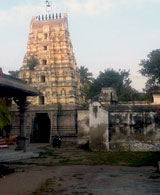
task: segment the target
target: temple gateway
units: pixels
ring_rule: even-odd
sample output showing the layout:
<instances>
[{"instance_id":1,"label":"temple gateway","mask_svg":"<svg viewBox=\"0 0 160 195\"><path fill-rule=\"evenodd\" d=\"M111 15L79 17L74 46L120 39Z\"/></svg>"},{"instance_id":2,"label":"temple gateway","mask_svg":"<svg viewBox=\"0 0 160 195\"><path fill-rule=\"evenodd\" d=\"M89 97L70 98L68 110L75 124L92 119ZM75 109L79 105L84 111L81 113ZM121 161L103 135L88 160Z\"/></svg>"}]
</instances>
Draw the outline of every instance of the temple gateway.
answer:
<instances>
[{"instance_id":1,"label":"temple gateway","mask_svg":"<svg viewBox=\"0 0 160 195\"><path fill-rule=\"evenodd\" d=\"M75 139L77 136L77 107L83 103L83 98L81 94L81 86L77 71L76 61L74 55L69 33L67 14L49 14L32 18L30 29L27 51L24 58L23 65L20 70L19 78L24 80L31 86L35 88L43 94L41 96L33 97L28 97L27 101L30 103L27 112L27 136L32 144L39 142L45 143L50 142L52 137L56 135L63 136L64 139ZM16 107L12 107L12 111L15 115L12 128L12 134L17 134L19 126L19 116Z\"/></svg>"}]
</instances>

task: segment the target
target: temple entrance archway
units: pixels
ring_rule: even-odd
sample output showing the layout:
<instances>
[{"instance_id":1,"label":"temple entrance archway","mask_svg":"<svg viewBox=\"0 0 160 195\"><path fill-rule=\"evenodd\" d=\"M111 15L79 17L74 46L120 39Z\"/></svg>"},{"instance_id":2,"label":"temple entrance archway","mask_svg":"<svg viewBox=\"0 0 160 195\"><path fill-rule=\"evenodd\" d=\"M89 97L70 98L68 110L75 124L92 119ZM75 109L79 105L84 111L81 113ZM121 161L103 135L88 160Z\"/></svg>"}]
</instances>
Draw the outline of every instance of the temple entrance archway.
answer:
<instances>
[{"instance_id":1,"label":"temple entrance archway","mask_svg":"<svg viewBox=\"0 0 160 195\"><path fill-rule=\"evenodd\" d=\"M33 122L33 126L30 138L30 142L33 143L49 143L50 141L50 126L51 128L50 120L48 114L49 113L37 113L35 118Z\"/></svg>"}]
</instances>

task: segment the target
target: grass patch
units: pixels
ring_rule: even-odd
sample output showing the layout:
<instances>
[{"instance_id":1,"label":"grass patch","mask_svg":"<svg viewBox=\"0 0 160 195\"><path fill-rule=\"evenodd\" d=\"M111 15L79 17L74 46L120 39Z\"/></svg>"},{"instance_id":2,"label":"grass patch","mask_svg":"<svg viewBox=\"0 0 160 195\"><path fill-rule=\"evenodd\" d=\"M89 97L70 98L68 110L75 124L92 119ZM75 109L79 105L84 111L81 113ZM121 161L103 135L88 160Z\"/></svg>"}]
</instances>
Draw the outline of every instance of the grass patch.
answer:
<instances>
[{"instance_id":1,"label":"grass patch","mask_svg":"<svg viewBox=\"0 0 160 195\"><path fill-rule=\"evenodd\" d=\"M137 167L144 166L157 166L157 163L160 158L160 152L92 152L90 156L88 156L88 159L92 165L120 165Z\"/></svg>"},{"instance_id":2,"label":"grass patch","mask_svg":"<svg viewBox=\"0 0 160 195\"><path fill-rule=\"evenodd\" d=\"M64 160L59 160L59 162L43 162L45 163L41 162L43 163L39 162L18 162L12 163L12 164L20 166L44 166L48 167L59 166L76 165L83 165L85 164L81 162L83 161L76 160L62 159Z\"/></svg>"},{"instance_id":3,"label":"grass patch","mask_svg":"<svg viewBox=\"0 0 160 195\"><path fill-rule=\"evenodd\" d=\"M122 151L112 152L92 151L88 152L81 149L77 149L73 148L73 149L68 148L56 150L48 146L43 148L44 150L45 151L40 153L40 157L33 159L32 158L32 162L27 162L23 161L23 162L14 163L14 164L21 165L25 165L46 166L57 166L78 165L109 165L130 166L137 167L144 166L153 166L157 167L158 160L159 162L160 160L160 152L134 152L128 151L124 152ZM44 163L43 158L46 158L45 162ZM53 157L52 159L49 157ZM47 160L48 157L48 162Z\"/></svg>"},{"instance_id":4,"label":"grass patch","mask_svg":"<svg viewBox=\"0 0 160 195\"><path fill-rule=\"evenodd\" d=\"M53 159L57 159L59 156L59 154L53 150L54 149L49 146L44 146L46 147L42 147L40 148L44 150L44 152L40 152L39 155L40 156L36 158L42 158L53 157Z\"/></svg>"},{"instance_id":5,"label":"grass patch","mask_svg":"<svg viewBox=\"0 0 160 195\"><path fill-rule=\"evenodd\" d=\"M37 158L46 158L50 156L54 156L53 152L49 151L47 152L41 152L39 153L39 157Z\"/></svg>"}]
</instances>

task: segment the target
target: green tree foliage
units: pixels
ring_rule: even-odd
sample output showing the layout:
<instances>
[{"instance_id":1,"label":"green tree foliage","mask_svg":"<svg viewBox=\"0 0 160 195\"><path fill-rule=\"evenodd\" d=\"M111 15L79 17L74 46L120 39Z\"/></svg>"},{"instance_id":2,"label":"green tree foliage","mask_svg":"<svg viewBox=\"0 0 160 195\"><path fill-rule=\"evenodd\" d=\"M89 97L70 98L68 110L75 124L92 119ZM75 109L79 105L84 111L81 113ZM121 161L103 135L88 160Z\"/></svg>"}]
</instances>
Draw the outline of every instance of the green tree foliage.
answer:
<instances>
[{"instance_id":1,"label":"green tree foliage","mask_svg":"<svg viewBox=\"0 0 160 195\"><path fill-rule=\"evenodd\" d=\"M135 93L133 93L132 100L133 101L150 101L151 102L152 101L152 97L151 93L143 92L141 92L141 93L135 90Z\"/></svg>"},{"instance_id":2,"label":"green tree foliage","mask_svg":"<svg viewBox=\"0 0 160 195\"><path fill-rule=\"evenodd\" d=\"M0 130L4 130L2 129L9 124L10 124L11 120L12 117L10 112L8 111L7 107L11 106L12 102L12 99L10 98L0 98Z\"/></svg>"},{"instance_id":3,"label":"green tree foliage","mask_svg":"<svg viewBox=\"0 0 160 195\"><path fill-rule=\"evenodd\" d=\"M0 130L3 130L4 127L8 125L11 121L11 114L4 105L0 105Z\"/></svg>"},{"instance_id":4,"label":"green tree foliage","mask_svg":"<svg viewBox=\"0 0 160 195\"><path fill-rule=\"evenodd\" d=\"M35 66L39 64L39 62L34 56L30 56L32 57L28 60L27 59L27 64L29 68L31 71L34 70Z\"/></svg>"},{"instance_id":5,"label":"green tree foliage","mask_svg":"<svg viewBox=\"0 0 160 195\"><path fill-rule=\"evenodd\" d=\"M87 68L84 66L80 66L80 69L79 67L78 72L80 76L80 80L82 84L87 83L88 83L92 82L93 78L92 75L93 77L92 73L88 72L88 68Z\"/></svg>"},{"instance_id":6,"label":"green tree foliage","mask_svg":"<svg viewBox=\"0 0 160 195\"><path fill-rule=\"evenodd\" d=\"M83 87L83 91L86 97L87 100L88 98L90 93L93 80L93 76L92 73L91 73L87 70L89 69L84 66L80 66L80 69L79 67L78 72L80 76L80 80Z\"/></svg>"},{"instance_id":7,"label":"green tree foliage","mask_svg":"<svg viewBox=\"0 0 160 195\"><path fill-rule=\"evenodd\" d=\"M19 71L17 70L15 71L8 71L9 75L15 78L18 78Z\"/></svg>"},{"instance_id":8,"label":"green tree foliage","mask_svg":"<svg viewBox=\"0 0 160 195\"><path fill-rule=\"evenodd\" d=\"M92 87L92 92L91 96L95 95L94 96L99 94L102 88L107 87L112 87L116 90L119 100L124 101L128 101L132 100L133 93L135 92L132 88L130 84L131 84L131 80L129 78L129 71L122 70L116 71L112 69L108 69L103 72L100 72L96 80L95 78L94 84Z\"/></svg>"},{"instance_id":9,"label":"green tree foliage","mask_svg":"<svg viewBox=\"0 0 160 195\"><path fill-rule=\"evenodd\" d=\"M104 72L101 71L96 79L93 79L92 74L93 73L88 72L88 68L81 66L78 71L79 73L81 82L83 86L83 91L86 97L86 99L91 99L96 96L100 94L102 88L106 87L111 87L115 89L117 93L119 101L142 101L151 100L151 96L149 94L143 93L139 93L138 91L131 87L131 81L129 78L129 71L123 70L115 71L114 69L110 69L104 70Z\"/></svg>"},{"instance_id":10,"label":"green tree foliage","mask_svg":"<svg viewBox=\"0 0 160 195\"><path fill-rule=\"evenodd\" d=\"M10 107L12 104L12 98L8 98L4 97L5 98L0 98L0 105L2 105L6 107Z\"/></svg>"},{"instance_id":11,"label":"green tree foliage","mask_svg":"<svg viewBox=\"0 0 160 195\"><path fill-rule=\"evenodd\" d=\"M144 77L145 75L148 79L146 85L146 89L147 91L160 86L160 49L159 49L151 51L147 56L147 59L141 60L140 65L142 68L141 67L140 72Z\"/></svg>"}]
</instances>

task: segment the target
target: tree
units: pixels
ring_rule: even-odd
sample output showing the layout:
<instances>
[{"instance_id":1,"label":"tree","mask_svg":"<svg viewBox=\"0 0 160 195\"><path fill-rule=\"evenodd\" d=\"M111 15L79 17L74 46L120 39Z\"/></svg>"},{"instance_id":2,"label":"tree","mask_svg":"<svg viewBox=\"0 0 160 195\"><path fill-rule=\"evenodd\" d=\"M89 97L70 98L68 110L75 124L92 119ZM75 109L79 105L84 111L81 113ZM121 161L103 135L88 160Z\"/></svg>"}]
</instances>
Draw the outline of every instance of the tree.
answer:
<instances>
[{"instance_id":1,"label":"tree","mask_svg":"<svg viewBox=\"0 0 160 195\"><path fill-rule=\"evenodd\" d=\"M18 78L19 72L18 70L14 71L8 71L9 75L15 78Z\"/></svg>"},{"instance_id":2,"label":"tree","mask_svg":"<svg viewBox=\"0 0 160 195\"><path fill-rule=\"evenodd\" d=\"M34 70L34 67L39 64L39 62L34 56L30 56L32 57L28 60L27 59L27 64L30 70Z\"/></svg>"},{"instance_id":3,"label":"tree","mask_svg":"<svg viewBox=\"0 0 160 195\"><path fill-rule=\"evenodd\" d=\"M106 70L104 70L104 72L101 71L96 79L93 79L92 75L93 74L88 72L88 68L81 66L79 69L80 79L83 86L83 92L85 93L86 99L91 99L96 96L100 94L102 88L106 87L111 87L115 89L117 93L119 101L136 101L147 100L147 98L146 94L142 93L140 93L133 88L131 86L131 81L129 78L129 71L124 70L114 71L116 70L110 68Z\"/></svg>"},{"instance_id":4,"label":"tree","mask_svg":"<svg viewBox=\"0 0 160 195\"><path fill-rule=\"evenodd\" d=\"M99 94L100 93L102 88L107 87L113 87L116 91L119 98L119 100L124 101L128 101L132 100L132 96L134 92L134 91L131 86L131 81L129 78L129 71L123 70L116 71L112 69L108 69L103 72L100 72L98 77L95 80L93 85L91 88L92 91L91 96L95 96Z\"/></svg>"},{"instance_id":5,"label":"tree","mask_svg":"<svg viewBox=\"0 0 160 195\"><path fill-rule=\"evenodd\" d=\"M80 66L80 69L79 67L78 72L80 76L80 80L82 84L86 83L90 83L93 79L92 75L93 77L92 73L88 72L88 68L84 66Z\"/></svg>"},{"instance_id":6,"label":"tree","mask_svg":"<svg viewBox=\"0 0 160 195\"><path fill-rule=\"evenodd\" d=\"M6 107L0 105L0 130L1 130L11 122L11 115L7 109Z\"/></svg>"},{"instance_id":7,"label":"tree","mask_svg":"<svg viewBox=\"0 0 160 195\"><path fill-rule=\"evenodd\" d=\"M11 99L9 98L0 98L0 130L4 130L2 129L9 124L10 124L12 117L10 112L8 111L7 107L10 106L11 106Z\"/></svg>"},{"instance_id":8,"label":"tree","mask_svg":"<svg viewBox=\"0 0 160 195\"><path fill-rule=\"evenodd\" d=\"M92 83L93 81L92 73L88 72L88 68L84 66L80 66L80 69L79 67L78 71L80 78L81 83L83 87L83 91L87 100L89 97L90 92Z\"/></svg>"},{"instance_id":9,"label":"tree","mask_svg":"<svg viewBox=\"0 0 160 195\"><path fill-rule=\"evenodd\" d=\"M160 86L160 49L159 49L151 51L147 56L147 59L141 60L140 65L142 68L141 67L140 72L144 77L145 75L148 79L146 83L146 90L149 90Z\"/></svg>"}]
</instances>

